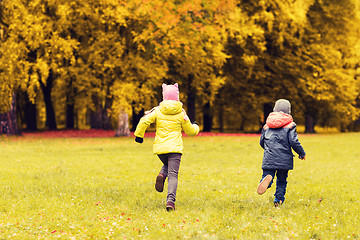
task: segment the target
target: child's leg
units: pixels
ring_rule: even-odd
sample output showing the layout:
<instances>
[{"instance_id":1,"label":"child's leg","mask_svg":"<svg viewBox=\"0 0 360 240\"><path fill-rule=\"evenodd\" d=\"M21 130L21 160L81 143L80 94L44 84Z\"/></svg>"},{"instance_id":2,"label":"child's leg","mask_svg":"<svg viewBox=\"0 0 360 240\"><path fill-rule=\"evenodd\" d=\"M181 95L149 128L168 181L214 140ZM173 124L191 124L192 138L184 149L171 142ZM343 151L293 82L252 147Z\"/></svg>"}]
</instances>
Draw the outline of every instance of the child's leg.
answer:
<instances>
[{"instance_id":1,"label":"child's leg","mask_svg":"<svg viewBox=\"0 0 360 240\"><path fill-rule=\"evenodd\" d=\"M159 159L163 162L163 165L156 179L155 185L155 189L159 192L163 192L164 184L166 178L168 174L168 154L160 154L158 155Z\"/></svg>"},{"instance_id":2,"label":"child's leg","mask_svg":"<svg viewBox=\"0 0 360 240\"><path fill-rule=\"evenodd\" d=\"M164 179L167 177L168 173L168 154L159 154L158 156L161 161L162 161L163 165L159 173L160 175L161 173L164 177Z\"/></svg>"},{"instance_id":3,"label":"child's leg","mask_svg":"<svg viewBox=\"0 0 360 240\"><path fill-rule=\"evenodd\" d=\"M176 194L178 182L178 174L181 158L181 154L179 153L169 153L168 156L168 189L167 202L170 202L175 203L176 199Z\"/></svg>"},{"instance_id":4,"label":"child's leg","mask_svg":"<svg viewBox=\"0 0 360 240\"><path fill-rule=\"evenodd\" d=\"M288 170L277 170L276 174L277 178L276 187L275 198L274 202L284 202L285 200L285 196L287 184Z\"/></svg>"},{"instance_id":5,"label":"child's leg","mask_svg":"<svg viewBox=\"0 0 360 240\"><path fill-rule=\"evenodd\" d=\"M168 165L166 165L164 164L161 169L159 173L160 175L161 173L164 177L164 181L165 180L168 174Z\"/></svg>"},{"instance_id":6,"label":"child's leg","mask_svg":"<svg viewBox=\"0 0 360 240\"><path fill-rule=\"evenodd\" d=\"M261 180L265 178L267 175L271 175L274 180L276 170L270 169L263 169L263 173L262 178ZM273 180L272 180L269 185L268 188L270 188L273 182Z\"/></svg>"}]
</instances>

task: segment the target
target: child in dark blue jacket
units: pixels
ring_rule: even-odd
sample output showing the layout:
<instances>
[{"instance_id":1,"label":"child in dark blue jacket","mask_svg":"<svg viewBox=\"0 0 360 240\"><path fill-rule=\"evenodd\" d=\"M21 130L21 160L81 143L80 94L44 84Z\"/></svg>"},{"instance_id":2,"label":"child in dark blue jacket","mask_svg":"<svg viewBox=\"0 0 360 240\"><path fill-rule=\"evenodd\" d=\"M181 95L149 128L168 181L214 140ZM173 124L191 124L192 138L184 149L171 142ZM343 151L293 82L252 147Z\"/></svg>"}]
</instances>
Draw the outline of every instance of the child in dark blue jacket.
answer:
<instances>
[{"instance_id":1,"label":"child in dark blue jacket","mask_svg":"<svg viewBox=\"0 0 360 240\"><path fill-rule=\"evenodd\" d=\"M305 152L298 139L298 136L296 130L296 125L293 121L291 114L291 105L289 101L285 99L280 99L276 101L272 114L270 113L262 130L260 140L260 144L264 151L262 166L263 172L262 178L256 192L260 195L265 193L267 189L271 187L275 174L277 178L276 185L276 189L274 203L275 207L284 202L287 184L288 171L293 169L293 156L292 149L298 154L300 159L305 160Z\"/></svg>"}]
</instances>

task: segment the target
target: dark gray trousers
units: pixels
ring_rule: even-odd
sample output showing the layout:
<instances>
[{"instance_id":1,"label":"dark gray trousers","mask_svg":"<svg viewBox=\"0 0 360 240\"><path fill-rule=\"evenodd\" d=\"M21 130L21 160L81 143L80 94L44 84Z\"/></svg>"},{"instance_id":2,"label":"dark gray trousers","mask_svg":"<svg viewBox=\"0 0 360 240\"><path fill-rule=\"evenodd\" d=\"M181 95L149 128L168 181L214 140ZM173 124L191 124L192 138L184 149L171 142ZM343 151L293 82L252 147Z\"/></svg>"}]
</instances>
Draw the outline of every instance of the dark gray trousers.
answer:
<instances>
[{"instance_id":1,"label":"dark gray trousers","mask_svg":"<svg viewBox=\"0 0 360 240\"><path fill-rule=\"evenodd\" d=\"M176 199L176 194L178 182L178 175L181 158L182 154L180 153L169 153L165 154L159 154L158 156L159 158L163 163L164 164L161 169L160 172L164 177L164 179L168 178L168 187L167 202L171 202L175 203Z\"/></svg>"}]
</instances>

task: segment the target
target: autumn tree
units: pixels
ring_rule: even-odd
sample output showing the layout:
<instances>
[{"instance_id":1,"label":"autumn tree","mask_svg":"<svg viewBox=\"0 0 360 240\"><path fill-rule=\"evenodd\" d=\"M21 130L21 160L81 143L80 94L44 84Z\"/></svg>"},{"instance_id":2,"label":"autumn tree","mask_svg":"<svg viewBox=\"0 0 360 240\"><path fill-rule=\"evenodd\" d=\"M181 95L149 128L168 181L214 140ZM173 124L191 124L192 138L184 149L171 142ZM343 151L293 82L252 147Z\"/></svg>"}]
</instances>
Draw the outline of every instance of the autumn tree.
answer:
<instances>
[{"instance_id":1,"label":"autumn tree","mask_svg":"<svg viewBox=\"0 0 360 240\"><path fill-rule=\"evenodd\" d=\"M0 5L0 68L0 99L1 103L0 108L0 134L18 135L22 134L21 133L17 123L16 108L16 99L17 99L15 91L16 81L9 76L8 68L16 69L16 66L12 66L9 62L2 61L6 52L7 52L5 43L8 37L9 26L7 17L9 16L10 12L6 9L5 5L1 0ZM16 61L16 59L10 59L12 60Z\"/></svg>"},{"instance_id":2,"label":"autumn tree","mask_svg":"<svg viewBox=\"0 0 360 240\"><path fill-rule=\"evenodd\" d=\"M4 44L2 59L8 66L6 70L11 79L6 82L17 81L17 85L27 91L32 101L41 89L46 108L46 121L49 129L57 129L55 113L53 102L53 91L56 84L66 81L68 63L74 60L74 51L77 47L77 41L72 40L68 31L70 23L66 20L67 1L37 0L39 1L6 1L5 7L12 14L8 16L9 23L9 36Z\"/></svg>"},{"instance_id":3,"label":"autumn tree","mask_svg":"<svg viewBox=\"0 0 360 240\"><path fill-rule=\"evenodd\" d=\"M355 70L360 56L358 50L359 38L360 34L359 19L356 10L356 1L351 0L345 1L315 1L307 13L308 20L308 24L304 29L304 33L302 41L306 47L302 49L303 64L300 69L309 74L302 79L300 87L305 110L306 120L306 132L314 132L314 125L318 123L325 126L334 126L344 130L351 122L355 120L359 113L355 106L355 100L359 93L356 84Z\"/></svg>"},{"instance_id":4,"label":"autumn tree","mask_svg":"<svg viewBox=\"0 0 360 240\"><path fill-rule=\"evenodd\" d=\"M231 16L230 21L233 22L233 27L228 30L227 41L225 45L226 52L229 56L224 66L225 83L221 88L217 97L218 106L217 113L219 121L219 127L220 131L224 131L224 125L228 125L233 129L239 129L244 131L247 123L254 125L258 124L259 118L261 112L260 107L265 98L264 89L268 83L267 74L259 60L263 55L266 48L266 43L263 28L258 25L259 13L250 11L244 4L240 4L235 13Z\"/></svg>"},{"instance_id":5,"label":"autumn tree","mask_svg":"<svg viewBox=\"0 0 360 240\"><path fill-rule=\"evenodd\" d=\"M351 42L354 36L351 30L356 22L353 11L354 7L350 1L345 4L337 1L309 1L305 0L291 2L275 1L242 1L241 7L255 22L262 29L265 42L265 51L254 54L253 61L256 71L249 74L245 58L234 61L229 60L227 64L227 71L229 78L240 79L233 82L232 90L242 86L243 91L238 90L244 98L240 98L238 102L246 104L242 111L248 113L257 112L253 106L257 105L257 109L263 109L257 104L262 102L268 109L277 98L288 98L293 104L294 116L301 121L312 122L312 130L318 114L324 116L331 112L348 111L350 119L356 116L353 105L355 93L352 72L344 68L345 62L349 60ZM239 46L235 41L229 41L228 47L238 53L231 56L244 56L248 58L243 47ZM332 113L332 117L320 123L324 125L332 125L329 120L340 120L340 116ZM250 46L245 50L255 53ZM322 69L321 80L319 80L319 69ZM232 71L235 69L242 69L243 71ZM337 48L338 44L342 45L341 49ZM257 117L246 114L252 118ZM251 119L245 119L247 123ZM307 116L304 120L303 115ZM252 80L247 82L246 79ZM262 46L258 44L254 46Z\"/></svg>"},{"instance_id":6,"label":"autumn tree","mask_svg":"<svg viewBox=\"0 0 360 240\"><path fill-rule=\"evenodd\" d=\"M88 61L98 75L96 79L102 79L96 84L104 84L105 88L98 86L92 89L100 89L97 93L102 92L102 99L105 99L105 106L108 98L109 104L106 108L114 116L123 116L131 112L131 108L134 104L138 108L149 107L156 91L156 86L161 86L161 80L165 74L166 66L156 53L154 44L151 36L143 35L151 23L151 19L146 10L140 11L137 1L128 1L120 5L117 1L105 1L100 7L101 11L107 14L101 15L98 21L101 25L96 37L91 45Z\"/></svg>"},{"instance_id":7,"label":"autumn tree","mask_svg":"<svg viewBox=\"0 0 360 240\"><path fill-rule=\"evenodd\" d=\"M178 82L180 86L181 98L186 104L189 117L192 121L197 120L196 113L196 106L198 103L203 111L205 130L211 130L211 113L210 107L214 102L217 91L223 82L221 70L227 56L224 52L223 45L226 39L226 16L234 10L235 5L235 1L201 1L185 1L181 2L173 1L154 1L141 4L141 7L149 9L148 13L151 18L151 23L147 31L143 34L149 37L155 46L155 51L165 59L168 67L168 83Z\"/></svg>"},{"instance_id":8,"label":"autumn tree","mask_svg":"<svg viewBox=\"0 0 360 240\"><path fill-rule=\"evenodd\" d=\"M277 98L287 98L293 103L294 117L301 122L306 121L307 131L312 133L315 124L340 127L343 131L358 115L355 99L359 96L359 88L356 84L359 65L359 8L354 0L342 2L331 0L324 1L310 0L286 1L219 1L198 0L194 1L100 0L71 1L59 0L17 0L1 2L0 31L1 42L0 55L0 96L3 110L8 112L15 92L20 105L26 106L28 116L38 116L46 109L46 122L49 129L61 127L74 128L90 114L90 124L92 128L112 128L116 122L126 125L125 121L115 121L118 116L129 120L127 114L132 114L133 128L136 124L137 115L142 115L143 110L155 105L161 100L161 83L179 83L181 96L191 120L201 122L205 131L210 131L216 123L222 131L227 126L245 131L248 125L259 125L263 109L268 113ZM36 129L36 118L26 118L28 128ZM126 127L119 131L128 135ZM23 110L20 119L25 119Z\"/></svg>"}]
</instances>

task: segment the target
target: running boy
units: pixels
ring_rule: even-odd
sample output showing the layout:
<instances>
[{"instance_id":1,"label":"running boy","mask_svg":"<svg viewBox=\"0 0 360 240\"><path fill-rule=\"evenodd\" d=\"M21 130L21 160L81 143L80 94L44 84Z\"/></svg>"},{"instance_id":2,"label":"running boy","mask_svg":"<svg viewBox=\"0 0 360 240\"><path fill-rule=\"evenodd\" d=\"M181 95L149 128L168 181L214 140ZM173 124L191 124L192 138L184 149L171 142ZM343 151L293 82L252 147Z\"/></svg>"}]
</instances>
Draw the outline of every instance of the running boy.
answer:
<instances>
[{"instance_id":1,"label":"running boy","mask_svg":"<svg viewBox=\"0 0 360 240\"><path fill-rule=\"evenodd\" d=\"M291 115L291 105L289 101L284 99L280 99L276 101L272 114L270 113L262 130L260 140L260 144L264 151L262 166L263 172L262 178L256 192L260 195L265 193L267 189L271 187L275 174L277 178L276 185L276 189L274 201L275 208L276 207L285 201L285 196L287 184L288 171L293 169L293 156L292 149L298 154L300 159L305 160L305 151L298 140L298 136L296 130L296 126Z\"/></svg>"},{"instance_id":2,"label":"running boy","mask_svg":"<svg viewBox=\"0 0 360 240\"><path fill-rule=\"evenodd\" d=\"M155 188L159 193L163 191L165 179L168 178L168 191L166 203L166 207L167 211L175 210L176 193L178 182L178 174L181 157L183 152L182 129L188 136L193 136L199 134L199 125L191 123L185 111L182 107L183 104L179 101L179 92L178 85L177 83L173 85L162 84L163 96L163 100L160 105L145 113L137 126L135 133L135 141L139 143L143 143L143 138L146 130L149 125L156 122L156 133L153 148L154 153L157 154L163 165L156 179Z\"/></svg>"}]
</instances>

